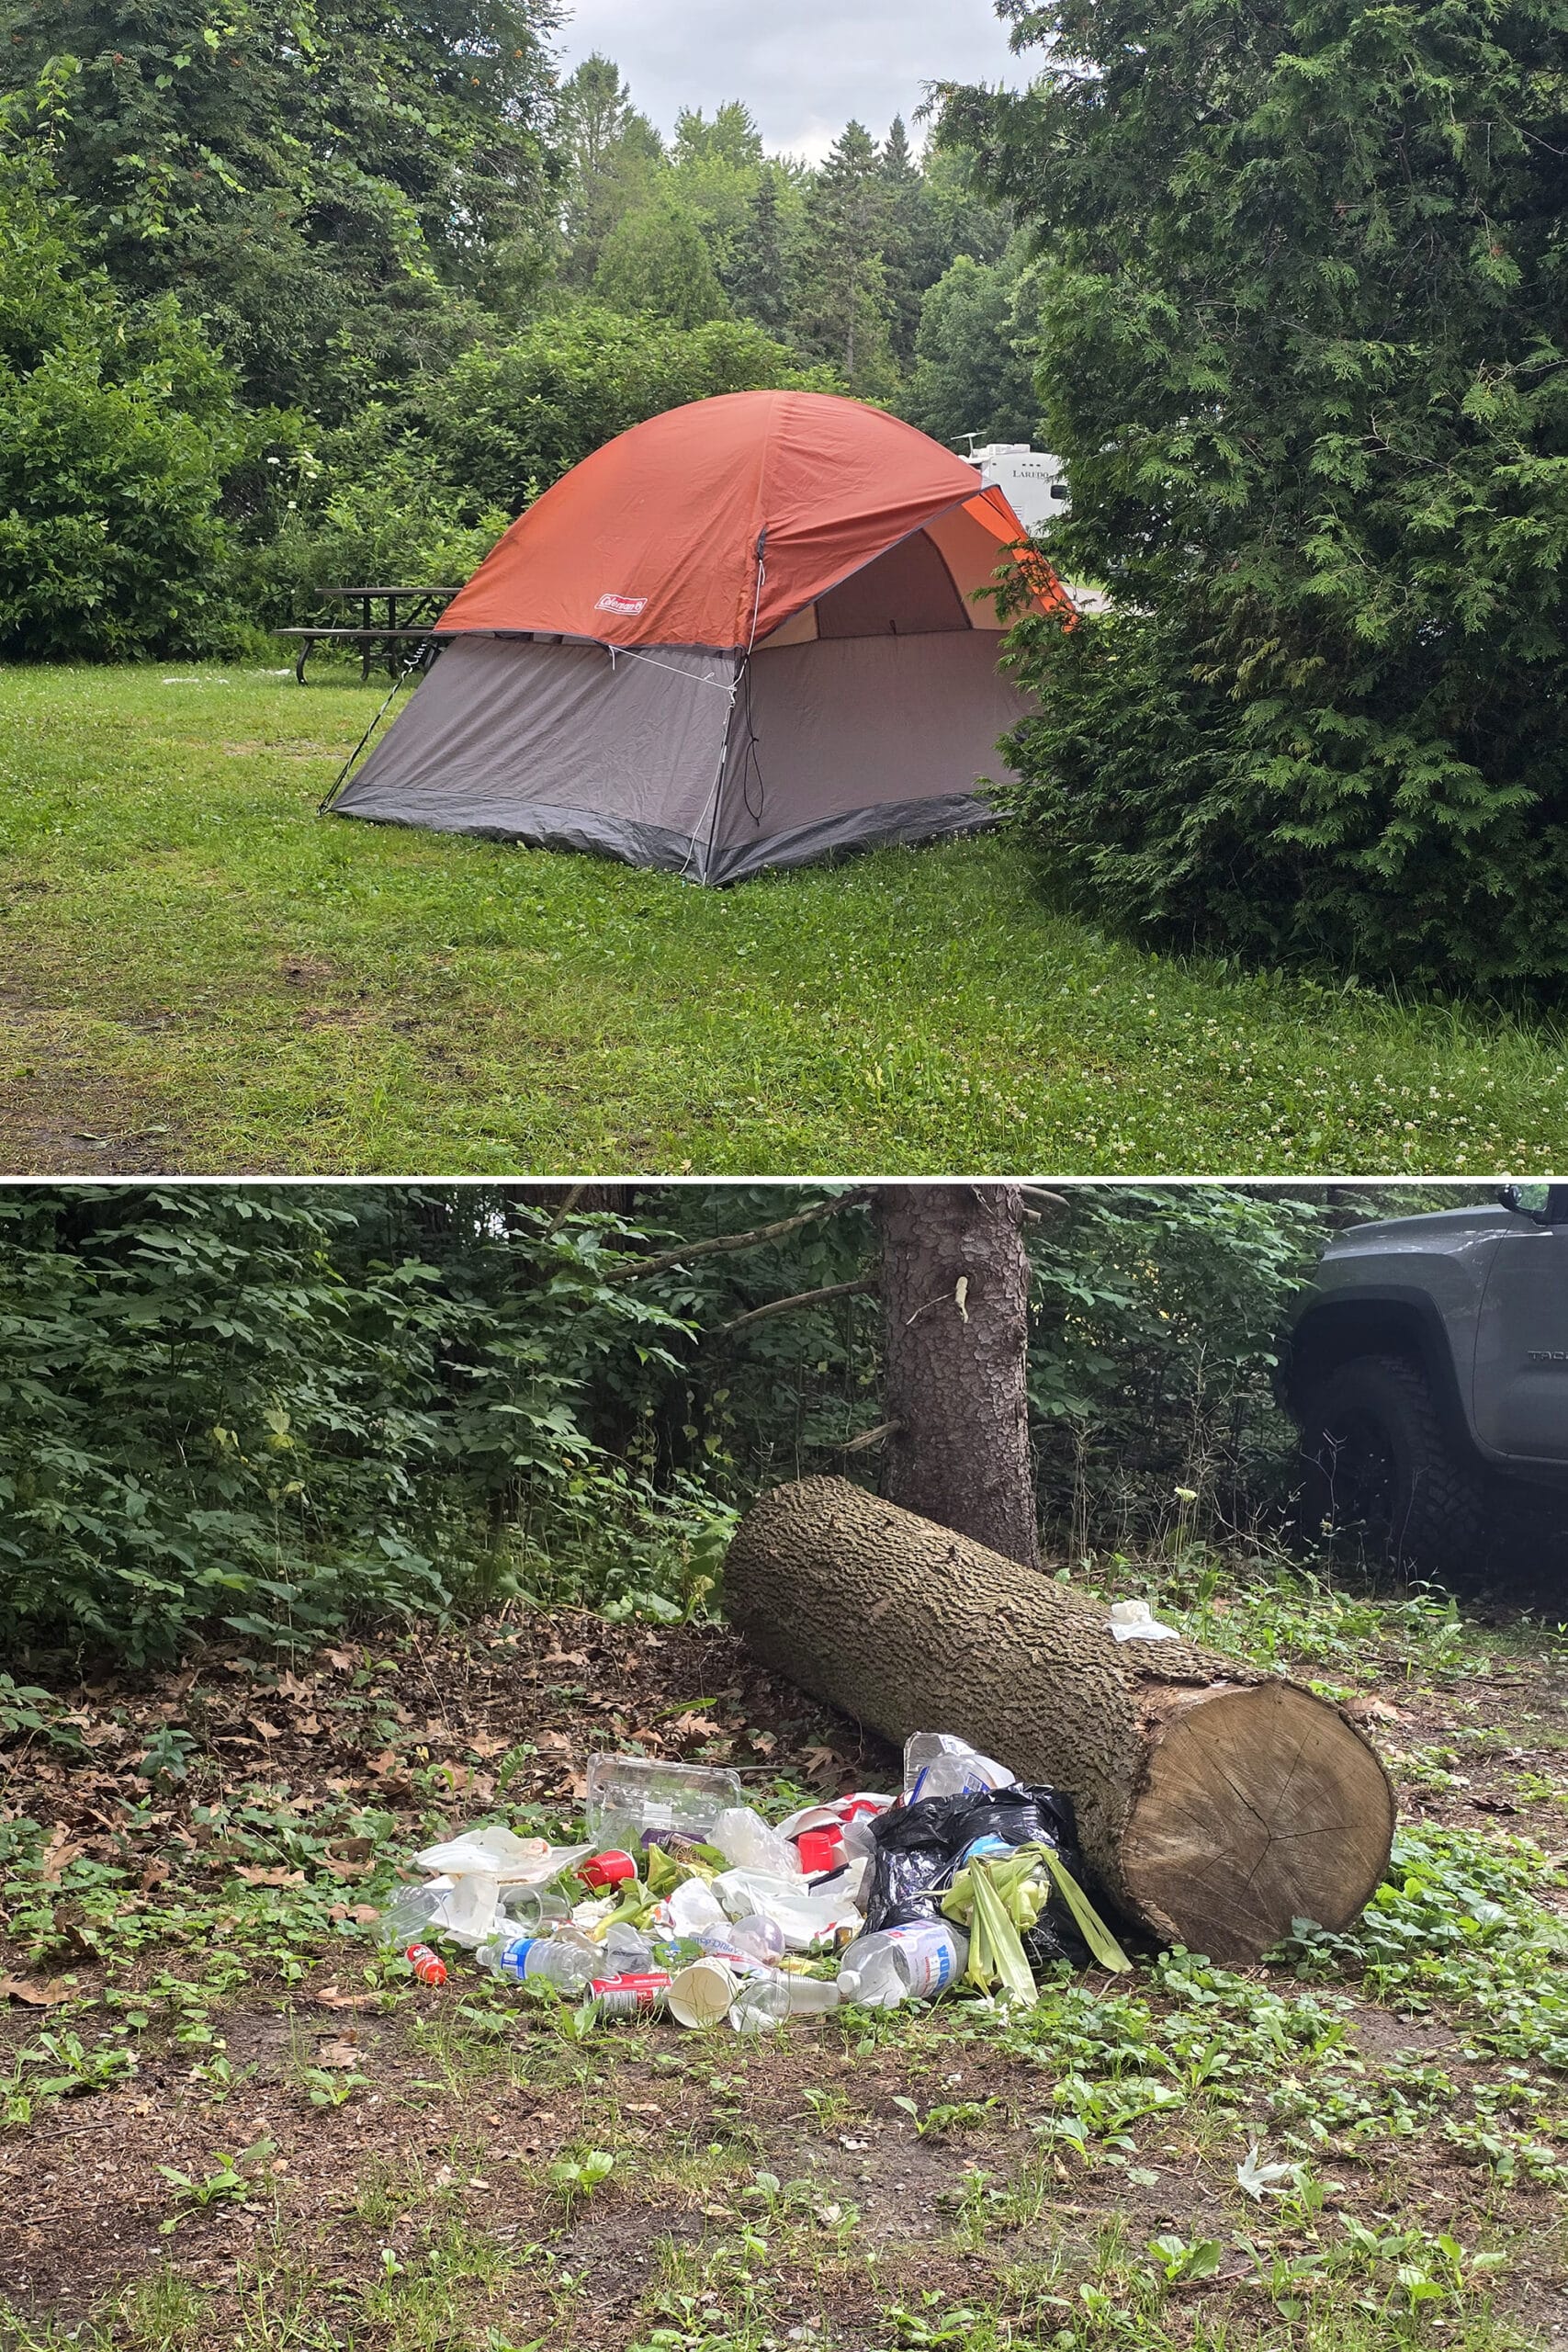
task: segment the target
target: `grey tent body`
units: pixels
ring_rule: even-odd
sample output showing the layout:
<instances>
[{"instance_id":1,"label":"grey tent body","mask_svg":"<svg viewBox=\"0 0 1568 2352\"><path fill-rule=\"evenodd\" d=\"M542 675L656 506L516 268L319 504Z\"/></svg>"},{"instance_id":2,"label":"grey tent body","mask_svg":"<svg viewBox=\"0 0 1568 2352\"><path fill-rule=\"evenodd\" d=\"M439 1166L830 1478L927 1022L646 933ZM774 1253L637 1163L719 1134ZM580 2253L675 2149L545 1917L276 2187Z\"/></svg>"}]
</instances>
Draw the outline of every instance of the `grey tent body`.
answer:
<instances>
[{"instance_id":1,"label":"grey tent body","mask_svg":"<svg viewBox=\"0 0 1568 2352\"><path fill-rule=\"evenodd\" d=\"M978 784L1007 778L997 741L1033 707L998 666L1002 639L991 602L975 603L972 589L988 579L996 545L945 515L868 563L747 653L675 647L632 650L588 639L484 630L454 634L393 726L330 803L333 814L602 854L717 885L852 849L964 833L995 820Z\"/></svg>"}]
</instances>

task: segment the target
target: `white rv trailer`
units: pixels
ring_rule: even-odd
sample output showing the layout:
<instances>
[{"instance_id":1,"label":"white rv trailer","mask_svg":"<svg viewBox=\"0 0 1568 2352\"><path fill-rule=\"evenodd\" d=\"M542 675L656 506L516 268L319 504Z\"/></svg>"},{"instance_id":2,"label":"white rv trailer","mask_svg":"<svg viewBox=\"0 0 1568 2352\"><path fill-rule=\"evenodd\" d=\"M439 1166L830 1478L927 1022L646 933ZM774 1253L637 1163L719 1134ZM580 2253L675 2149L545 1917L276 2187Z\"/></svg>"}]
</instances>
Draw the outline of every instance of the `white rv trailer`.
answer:
<instances>
[{"instance_id":1,"label":"white rv trailer","mask_svg":"<svg viewBox=\"0 0 1568 2352\"><path fill-rule=\"evenodd\" d=\"M1035 451L1030 444L988 444L967 451L967 461L978 468L983 487L1000 486L1027 531L1036 532L1049 520L1066 511L1069 492L1060 462L1051 455Z\"/></svg>"}]
</instances>

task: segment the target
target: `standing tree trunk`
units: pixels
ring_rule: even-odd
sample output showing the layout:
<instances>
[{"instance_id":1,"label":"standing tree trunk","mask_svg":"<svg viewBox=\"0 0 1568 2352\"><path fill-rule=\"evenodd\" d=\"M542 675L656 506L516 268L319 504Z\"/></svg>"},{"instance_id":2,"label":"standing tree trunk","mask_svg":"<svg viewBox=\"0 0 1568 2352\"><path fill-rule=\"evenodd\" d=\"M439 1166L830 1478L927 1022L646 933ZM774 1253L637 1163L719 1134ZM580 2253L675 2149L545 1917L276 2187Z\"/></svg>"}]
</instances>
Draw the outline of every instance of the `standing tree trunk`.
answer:
<instances>
[{"instance_id":1,"label":"standing tree trunk","mask_svg":"<svg viewBox=\"0 0 1568 2352\"><path fill-rule=\"evenodd\" d=\"M766 1493L740 1523L724 1577L729 1615L763 1663L897 1741L918 1729L955 1731L1029 1781L1052 1783L1073 1797L1084 1855L1115 1897L1162 1937L1224 1962L1256 1959L1301 1916L1341 1930L1371 1895L1388 1863L1394 1815L1392 1787L1375 1752L1339 1710L1297 1685L1177 1639L1117 1642L1104 1604L836 1478L818 1477Z\"/></svg>"},{"instance_id":2,"label":"standing tree trunk","mask_svg":"<svg viewBox=\"0 0 1568 2352\"><path fill-rule=\"evenodd\" d=\"M1022 1238L1021 1199L1013 1184L888 1184L877 1193L886 1340L884 1412L892 1428L884 1456L883 1490L888 1499L963 1533L1013 1560L1036 1567L1040 1561L1037 1505L1029 1439L1026 1370L1030 1269Z\"/></svg>"}]
</instances>

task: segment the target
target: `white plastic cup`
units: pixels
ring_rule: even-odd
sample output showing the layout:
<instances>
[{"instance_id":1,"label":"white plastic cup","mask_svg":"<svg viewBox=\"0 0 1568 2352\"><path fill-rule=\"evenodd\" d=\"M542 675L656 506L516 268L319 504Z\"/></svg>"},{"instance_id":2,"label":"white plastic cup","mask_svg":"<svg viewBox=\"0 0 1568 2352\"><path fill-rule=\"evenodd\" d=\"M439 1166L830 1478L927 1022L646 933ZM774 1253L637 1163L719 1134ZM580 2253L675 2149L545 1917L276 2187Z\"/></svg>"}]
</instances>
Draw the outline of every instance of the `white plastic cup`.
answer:
<instances>
[{"instance_id":1,"label":"white plastic cup","mask_svg":"<svg viewBox=\"0 0 1568 2352\"><path fill-rule=\"evenodd\" d=\"M732 2030L742 2033L775 2030L783 2027L792 2013L789 1984L782 1977L769 1971L739 1984L727 2015Z\"/></svg>"}]
</instances>

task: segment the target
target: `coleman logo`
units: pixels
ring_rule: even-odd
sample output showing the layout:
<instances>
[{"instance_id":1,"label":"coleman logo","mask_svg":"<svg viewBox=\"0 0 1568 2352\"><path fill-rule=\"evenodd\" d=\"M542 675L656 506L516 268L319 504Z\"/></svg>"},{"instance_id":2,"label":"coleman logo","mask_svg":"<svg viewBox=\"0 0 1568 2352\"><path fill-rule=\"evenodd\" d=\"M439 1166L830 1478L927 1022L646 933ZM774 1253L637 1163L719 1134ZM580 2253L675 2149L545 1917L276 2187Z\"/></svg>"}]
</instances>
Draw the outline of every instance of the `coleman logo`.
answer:
<instances>
[{"instance_id":1,"label":"coleman logo","mask_svg":"<svg viewBox=\"0 0 1568 2352\"><path fill-rule=\"evenodd\" d=\"M595 609L626 616L636 616L644 611L648 600L644 597L637 597L606 592L599 599Z\"/></svg>"}]
</instances>

